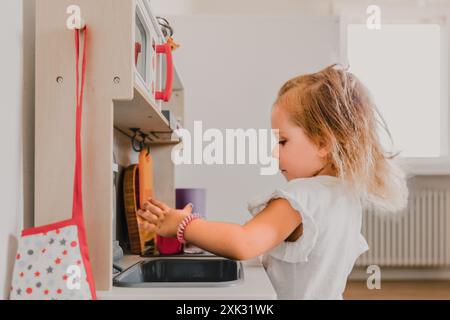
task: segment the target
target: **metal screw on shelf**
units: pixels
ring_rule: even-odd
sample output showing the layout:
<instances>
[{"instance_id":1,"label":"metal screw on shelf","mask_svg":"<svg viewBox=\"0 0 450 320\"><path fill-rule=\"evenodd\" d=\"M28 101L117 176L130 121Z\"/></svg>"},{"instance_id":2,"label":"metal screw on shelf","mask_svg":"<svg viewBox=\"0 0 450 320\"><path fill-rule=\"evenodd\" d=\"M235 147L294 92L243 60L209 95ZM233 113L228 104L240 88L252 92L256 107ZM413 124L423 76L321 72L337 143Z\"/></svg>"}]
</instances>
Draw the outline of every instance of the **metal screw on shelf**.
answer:
<instances>
[{"instance_id":1,"label":"metal screw on shelf","mask_svg":"<svg viewBox=\"0 0 450 320\"><path fill-rule=\"evenodd\" d=\"M115 77L113 81L115 84L119 84L121 79L119 78L121 77Z\"/></svg>"},{"instance_id":2,"label":"metal screw on shelf","mask_svg":"<svg viewBox=\"0 0 450 320\"><path fill-rule=\"evenodd\" d=\"M63 83L63 79L64 80L62 76L58 76L56 79L56 82L60 84Z\"/></svg>"}]
</instances>

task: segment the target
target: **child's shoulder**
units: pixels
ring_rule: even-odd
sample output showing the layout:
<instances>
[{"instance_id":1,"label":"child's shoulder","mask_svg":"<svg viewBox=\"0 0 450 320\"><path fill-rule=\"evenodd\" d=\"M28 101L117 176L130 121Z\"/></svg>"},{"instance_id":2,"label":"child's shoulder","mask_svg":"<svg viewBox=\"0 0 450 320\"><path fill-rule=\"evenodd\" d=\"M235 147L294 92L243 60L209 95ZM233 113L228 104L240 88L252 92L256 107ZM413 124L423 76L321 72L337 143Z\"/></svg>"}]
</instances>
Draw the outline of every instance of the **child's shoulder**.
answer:
<instances>
[{"instance_id":1,"label":"child's shoulder","mask_svg":"<svg viewBox=\"0 0 450 320\"><path fill-rule=\"evenodd\" d=\"M293 208L297 209L301 208L301 211L315 211L317 207L325 204L333 200L334 197L339 196L330 186L338 184L340 181L338 178L330 176L316 176L318 177L306 178L300 178L291 180L281 187L277 188L273 191L256 197L248 201L248 209L250 213L254 215L260 212L267 204L271 199L284 198L289 201Z\"/></svg>"},{"instance_id":2,"label":"child's shoulder","mask_svg":"<svg viewBox=\"0 0 450 320\"><path fill-rule=\"evenodd\" d=\"M352 203L357 200L355 195L352 193L347 184L337 177L331 176L315 176L317 177L293 179L280 189L285 193L300 202L305 208L309 208L313 213L321 208L325 210L339 202L343 205L345 202Z\"/></svg>"},{"instance_id":3,"label":"child's shoulder","mask_svg":"<svg viewBox=\"0 0 450 320\"><path fill-rule=\"evenodd\" d=\"M291 180L282 188L288 191L292 192L296 191L305 192L312 191L325 188L338 186L343 184L340 178L332 176L320 175L322 176L318 176L306 178L299 178Z\"/></svg>"}]
</instances>

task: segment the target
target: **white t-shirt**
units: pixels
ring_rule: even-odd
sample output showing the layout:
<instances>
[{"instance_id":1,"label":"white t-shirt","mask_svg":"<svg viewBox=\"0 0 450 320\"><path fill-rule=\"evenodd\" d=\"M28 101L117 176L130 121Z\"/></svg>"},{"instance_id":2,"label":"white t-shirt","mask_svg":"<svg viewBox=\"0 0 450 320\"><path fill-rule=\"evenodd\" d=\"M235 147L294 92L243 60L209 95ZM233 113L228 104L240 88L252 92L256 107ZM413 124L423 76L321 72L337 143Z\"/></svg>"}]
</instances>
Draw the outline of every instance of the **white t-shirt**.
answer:
<instances>
[{"instance_id":1,"label":"white t-shirt","mask_svg":"<svg viewBox=\"0 0 450 320\"><path fill-rule=\"evenodd\" d=\"M345 182L336 177L322 175L309 178L301 178L289 181L284 187L278 188L269 194L258 197L248 203L248 209L252 215L256 215L263 210L271 199L282 198L288 200L291 206L301 214L303 223L303 235L295 242L283 242L262 257L262 261L268 275L278 295L278 299L341 299L346 286L347 278L352 269L357 258L370 248L361 233L362 213L361 201L358 196L351 194Z\"/></svg>"}]
</instances>

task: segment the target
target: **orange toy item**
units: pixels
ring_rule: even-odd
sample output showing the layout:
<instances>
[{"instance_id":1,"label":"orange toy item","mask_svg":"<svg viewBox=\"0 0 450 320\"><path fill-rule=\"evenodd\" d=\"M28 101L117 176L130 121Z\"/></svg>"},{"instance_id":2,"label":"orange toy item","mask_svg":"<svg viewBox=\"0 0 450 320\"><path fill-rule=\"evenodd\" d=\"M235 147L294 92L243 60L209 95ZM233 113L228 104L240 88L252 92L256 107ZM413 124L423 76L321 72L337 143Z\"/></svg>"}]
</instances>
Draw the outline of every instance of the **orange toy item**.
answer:
<instances>
[{"instance_id":1,"label":"orange toy item","mask_svg":"<svg viewBox=\"0 0 450 320\"><path fill-rule=\"evenodd\" d=\"M154 196L153 187L153 162L152 158L150 154L146 148L140 152L139 159L139 177L140 205L142 206L143 203Z\"/></svg>"},{"instance_id":2,"label":"orange toy item","mask_svg":"<svg viewBox=\"0 0 450 320\"><path fill-rule=\"evenodd\" d=\"M156 254L156 234L142 229L139 225L141 218L137 215L137 211L148 198L153 197L153 162L151 156L146 147L140 152L139 159L139 164L128 167L125 172L124 179L124 194L126 217L131 250L132 254Z\"/></svg>"}]
</instances>

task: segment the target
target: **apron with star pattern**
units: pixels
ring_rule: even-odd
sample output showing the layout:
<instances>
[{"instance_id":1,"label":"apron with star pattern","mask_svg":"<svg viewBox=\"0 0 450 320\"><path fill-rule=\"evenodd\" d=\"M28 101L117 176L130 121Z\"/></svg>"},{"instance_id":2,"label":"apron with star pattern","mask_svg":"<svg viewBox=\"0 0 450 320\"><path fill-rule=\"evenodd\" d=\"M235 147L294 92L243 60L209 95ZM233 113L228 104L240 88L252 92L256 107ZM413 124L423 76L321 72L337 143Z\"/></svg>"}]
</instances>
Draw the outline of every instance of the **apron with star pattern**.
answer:
<instances>
[{"instance_id":1,"label":"apron with star pattern","mask_svg":"<svg viewBox=\"0 0 450 320\"><path fill-rule=\"evenodd\" d=\"M56 299L85 300L96 299L95 287L90 264L83 213L82 190L81 122L82 118L83 96L86 72L87 27L81 31L75 29L76 71L76 152L73 197L72 219L45 226L27 229L23 231L19 240L17 253L13 272L10 299L15 300L51 300ZM79 80L80 34L84 34L81 86L80 92Z\"/></svg>"}]
</instances>

